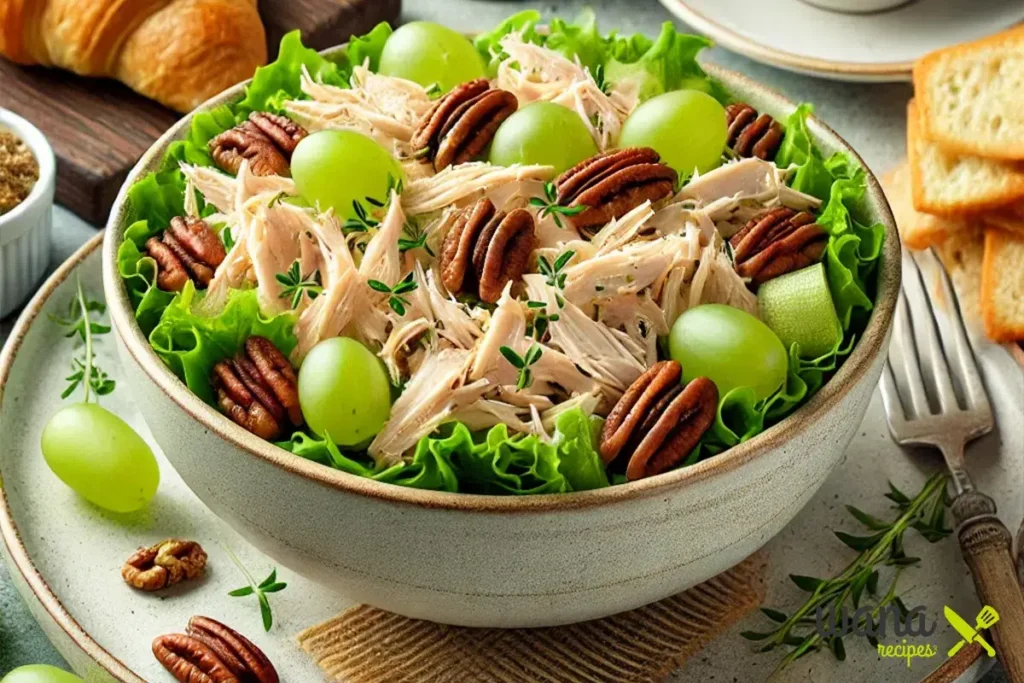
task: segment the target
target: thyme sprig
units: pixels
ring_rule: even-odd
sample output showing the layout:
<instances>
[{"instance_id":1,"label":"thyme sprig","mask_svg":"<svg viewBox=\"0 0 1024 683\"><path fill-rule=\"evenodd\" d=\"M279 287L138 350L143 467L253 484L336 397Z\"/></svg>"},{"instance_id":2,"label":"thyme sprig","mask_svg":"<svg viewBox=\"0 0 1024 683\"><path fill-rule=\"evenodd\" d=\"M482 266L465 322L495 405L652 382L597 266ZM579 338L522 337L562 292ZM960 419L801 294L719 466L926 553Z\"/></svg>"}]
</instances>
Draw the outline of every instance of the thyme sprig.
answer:
<instances>
[{"instance_id":1,"label":"thyme sprig","mask_svg":"<svg viewBox=\"0 0 1024 683\"><path fill-rule=\"evenodd\" d=\"M576 253L572 250L568 250L560 254L556 259L553 264L543 255L538 258L538 267L542 274L546 276L546 283L550 286L563 291L565 284L567 275L563 270ZM556 292L556 302L560 308L564 306L564 300L560 294Z\"/></svg>"},{"instance_id":2,"label":"thyme sprig","mask_svg":"<svg viewBox=\"0 0 1024 683\"><path fill-rule=\"evenodd\" d=\"M574 216L584 211L589 207L582 205L568 207L559 205L557 198L557 191L553 182L549 182L544 185L545 198L534 197L529 200L529 205L540 209L539 214L541 218L551 215L557 227L561 229L564 228L561 218L563 216Z\"/></svg>"},{"instance_id":3,"label":"thyme sprig","mask_svg":"<svg viewBox=\"0 0 1024 683\"><path fill-rule=\"evenodd\" d=\"M388 303L394 312L400 316L404 316L406 312L406 307L409 301L402 295L417 289L418 285L414 279L414 275L411 271L400 281L393 287L389 287L386 283L372 279L368 281L368 286L372 289L379 292L389 294Z\"/></svg>"},{"instance_id":4,"label":"thyme sprig","mask_svg":"<svg viewBox=\"0 0 1024 683\"><path fill-rule=\"evenodd\" d=\"M932 476L912 499L890 483L890 491L886 494L900 514L894 521L888 522L872 516L852 506L846 508L870 533L860 536L837 531L836 537L859 554L841 573L829 579L797 575L789 576L796 586L811 595L791 616L774 609L762 608L763 614L777 625L774 629L762 632L747 631L740 634L746 639L759 642L758 652L768 652L780 646L791 648L778 665L780 669L809 654L828 647L838 660L846 659L842 635L826 636L821 634L816 627L819 612L837 621L842 619L843 607L849 603L856 610L865 594L874 596L877 601L870 614L860 616L856 625L863 629L870 620L876 625L885 606L895 605L904 621L910 613L896 591L896 586L903 569L920 564L920 558L908 556L904 549L904 537L908 529L915 529L928 541L934 543L948 536L952 530L946 527L946 508L950 502L947 492L948 475L941 473ZM882 567L894 567L894 574L885 593L878 595L879 571ZM869 635L872 645L877 647L877 640Z\"/></svg>"},{"instance_id":5,"label":"thyme sprig","mask_svg":"<svg viewBox=\"0 0 1024 683\"><path fill-rule=\"evenodd\" d=\"M538 341L542 341L548 329L550 322L554 322L560 319L560 313L547 314L547 303L540 301L530 300L526 302L528 308L535 310L532 322L527 326L527 336L533 336Z\"/></svg>"},{"instance_id":6,"label":"thyme sprig","mask_svg":"<svg viewBox=\"0 0 1024 683\"><path fill-rule=\"evenodd\" d=\"M508 346L502 346L499 350L503 357L515 368L519 371L517 383L517 390L522 390L531 386L533 381L531 367L541 358L543 349L539 344L534 343L527 350L525 354L521 356Z\"/></svg>"},{"instance_id":7,"label":"thyme sprig","mask_svg":"<svg viewBox=\"0 0 1024 683\"><path fill-rule=\"evenodd\" d=\"M436 257L435 253L427 243L428 233L422 228L413 223L409 222L403 226L401 235L398 241L399 250L401 253L418 248L422 248L432 257Z\"/></svg>"},{"instance_id":8,"label":"thyme sprig","mask_svg":"<svg viewBox=\"0 0 1024 683\"><path fill-rule=\"evenodd\" d=\"M379 226L380 222L378 215L382 213L382 209L388 205L392 191L402 194L404 185L403 180L389 173L387 179L387 184L383 199L367 196L361 202L357 199L352 200L353 217L346 220L342 227L343 231L346 235L356 232L366 232ZM368 211L364 205L364 203L373 207Z\"/></svg>"},{"instance_id":9,"label":"thyme sprig","mask_svg":"<svg viewBox=\"0 0 1024 683\"><path fill-rule=\"evenodd\" d=\"M116 384L96 363L94 349L94 336L104 335L110 332L111 328L93 319L93 314L100 316L105 313L106 307L104 303L86 298L80 279L76 276L76 295L70 300L66 318L50 314L50 320L66 328L65 338L78 336L84 346L83 358L76 357L71 360L72 373L65 378L68 384L60 396L65 400L81 385L84 391L83 402L89 403L92 391L97 397L110 394L115 388Z\"/></svg>"},{"instance_id":10,"label":"thyme sprig","mask_svg":"<svg viewBox=\"0 0 1024 683\"><path fill-rule=\"evenodd\" d=\"M260 609L262 621L265 631L269 632L273 623L273 617L271 607L266 594L280 591L287 587L287 583L277 581L277 571L275 567L263 582L257 584L250 573L230 549L225 547L225 551L246 579L247 585L230 591L228 595L234 597L242 597L256 594Z\"/></svg>"},{"instance_id":11,"label":"thyme sprig","mask_svg":"<svg viewBox=\"0 0 1024 683\"><path fill-rule=\"evenodd\" d=\"M299 259L296 259L285 273L276 273L275 278L283 287L279 298L286 299L290 298L290 307L293 309L297 308L304 294L309 296L310 300L314 300L323 291L321 275L318 269L305 276L301 276Z\"/></svg>"}]
</instances>

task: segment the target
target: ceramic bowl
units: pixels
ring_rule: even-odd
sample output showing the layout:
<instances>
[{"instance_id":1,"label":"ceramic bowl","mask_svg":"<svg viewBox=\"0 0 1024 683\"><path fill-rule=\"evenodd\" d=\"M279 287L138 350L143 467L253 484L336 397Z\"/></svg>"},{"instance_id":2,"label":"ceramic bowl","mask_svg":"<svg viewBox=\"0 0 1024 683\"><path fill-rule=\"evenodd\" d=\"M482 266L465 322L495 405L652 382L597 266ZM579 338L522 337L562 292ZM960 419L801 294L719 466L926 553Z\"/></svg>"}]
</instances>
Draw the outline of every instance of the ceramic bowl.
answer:
<instances>
[{"instance_id":1,"label":"ceramic bowl","mask_svg":"<svg viewBox=\"0 0 1024 683\"><path fill-rule=\"evenodd\" d=\"M149 150L125 182L108 224L103 256L105 289L128 383L155 438L180 475L204 503L278 563L334 589L344 597L412 617L468 626L528 627L577 622L627 610L669 596L716 575L754 552L788 523L835 468L862 419L882 369L900 278L900 246L891 213L876 179L870 175L865 211L888 228L878 276L877 301L864 334L835 377L794 415L746 443L696 465L629 484L590 492L513 498L421 491L367 480L306 461L253 436L192 394L156 357L136 323L116 266L116 252L123 238L126 188L158 166L167 144L186 135L190 117L185 117ZM708 70L740 98L781 119L794 109L793 103L734 72L710 65ZM812 118L809 129L825 153L854 151L822 122ZM243 94L241 85L204 104L205 109L235 100Z\"/></svg>"}]
</instances>

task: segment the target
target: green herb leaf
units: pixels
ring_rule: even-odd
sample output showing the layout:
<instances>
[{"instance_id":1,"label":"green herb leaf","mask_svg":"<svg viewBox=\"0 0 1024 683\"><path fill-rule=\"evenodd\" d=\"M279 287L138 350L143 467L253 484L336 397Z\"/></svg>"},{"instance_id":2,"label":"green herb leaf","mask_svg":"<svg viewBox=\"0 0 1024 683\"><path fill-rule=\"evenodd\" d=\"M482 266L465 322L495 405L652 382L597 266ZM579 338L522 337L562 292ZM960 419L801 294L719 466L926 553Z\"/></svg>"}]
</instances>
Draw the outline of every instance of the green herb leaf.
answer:
<instances>
[{"instance_id":1,"label":"green herb leaf","mask_svg":"<svg viewBox=\"0 0 1024 683\"><path fill-rule=\"evenodd\" d=\"M80 385L84 390L83 402L88 403L94 393L97 397L110 394L117 384L96 363L94 350L95 336L100 336L111 332L111 327L93 320L92 314L101 315L105 313L106 307L104 302L86 299L80 279L76 277L76 294L69 303L66 318L50 314L50 320L67 329L64 338L78 337L83 343L83 356L73 358L71 364L71 373L65 378L68 384L60 395L62 399L69 398Z\"/></svg>"},{"instance_id":2,"label":"green herb leaf","mask_svg":"<svg viewBox=\"0 0 1024 683\"><path fill-rule=\"evenodd\" d=\"M227 595L234 597L241 597L251 595L256 591L250 586L243 586L243 587L230 591Z\"/></svg>"},{"instance_id":3,"label":"green herb leaf","mask_svg":"<svg viewBox=\"0 0 1024 683\"><path fill-rule=\"evenodd\" d=\"M372 289L379 292L386 293L391 293L391 288L387 284L377 280L372 279L368 281L368 286Z\"/></svg>"},{"instance_id":4,"label":"green herb leaf","mask_svg":"<svg viewBox=\"0 0 1024 683\"><path fill-rule=\"evenodd\" d=\"M257 584L250 573L231 550L225 546L225 551L229 557L246 579L247 585L230 591L228 595L234 597L243 597L255 594L257 598L264 630L269 631L273 624L273 616L267 593L279 592L288 585L282 582L277 582L277 571L275 567L261 583Z\"/></svg>"},{"instance_id":5,"label":"green herb leaf","mask_svg":"<svg viewBox=\"0 0 1024 683\"><path fill-rule=\"evenodd\" d=\"M286 273L276 273L275 280L284 287L278 297L290 300L291 309L297 308L301 302L303 296L307 295L313 301L323 290L320 272L317 270L303 277L300 273L300 264L297 258Z\"/></svg>"}]
</instances>

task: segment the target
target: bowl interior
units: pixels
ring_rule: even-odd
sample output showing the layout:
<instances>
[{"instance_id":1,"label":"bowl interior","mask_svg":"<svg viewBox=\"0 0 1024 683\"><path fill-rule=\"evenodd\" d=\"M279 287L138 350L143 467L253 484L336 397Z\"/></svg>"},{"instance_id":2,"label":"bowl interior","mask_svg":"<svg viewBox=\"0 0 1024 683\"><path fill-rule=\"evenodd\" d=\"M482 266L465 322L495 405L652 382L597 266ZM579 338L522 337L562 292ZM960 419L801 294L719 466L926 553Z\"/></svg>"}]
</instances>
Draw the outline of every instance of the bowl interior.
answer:
<instances>
[{"instance_id":1,"label":"bowl interior","mask_svg":"<svg viewBox=\"0 0 1024 683\"><path fill-rule=\"evenodd\" d=\"M812 116L808 123L812 137L826 156L839 151L849 154L867 170L867 194L863 208L869 218L886 226L886 239L878 269L876 301L867 326L851 354L834 375L806 404L782 421L748 441L694 465L622 485L591 491L516 497L426 491L373 481L305 460L252 435L191 393L153 352L137 324L124 286L117 272L116 256L125 228L127 189L149 172L158 169L168 144L187 136L191 114L172 127L147 151L125 180L108 221L103 253L104 285L112 322L133 359L140 364L150 379L182 409L198 420L197 427L215 432L229 444L268 461L293 475L310 478L332 487L398 503L464 510L491 511L570 509L625 501L640 496L654 496L735 468L786 441L797 430L810 429L857 382L866 380L871 363L887 348L886 341L900 285L900 245L892 214L878 181L851 147L824 123ZM734 71L706 63L707 72L722 82L734 96L783 121L797 105L779 94ZM197 112L241 99L245 84L239 84L203 104ZM344 49L340 47L323 51L328 58Z\"/></svg>"}]
</instances>

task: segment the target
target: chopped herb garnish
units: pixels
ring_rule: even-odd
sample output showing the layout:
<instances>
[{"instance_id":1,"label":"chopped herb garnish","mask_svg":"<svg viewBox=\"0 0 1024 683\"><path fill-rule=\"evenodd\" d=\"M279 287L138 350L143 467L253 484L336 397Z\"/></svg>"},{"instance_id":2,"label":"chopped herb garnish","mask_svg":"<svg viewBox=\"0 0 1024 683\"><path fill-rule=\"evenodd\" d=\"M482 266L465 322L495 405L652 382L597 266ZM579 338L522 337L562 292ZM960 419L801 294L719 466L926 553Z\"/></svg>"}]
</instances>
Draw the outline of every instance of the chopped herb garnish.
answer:
<instances>
[{"instance_id":1,"label":"chopped herb garnish","mask_svg":"<svg viewBox=\"0 0 1024 683\"><path fill-rule=\"evenodd\" d=\"M539 215L542 219L550 214L558 228L565 228L559 216L574 216L584 211L589 207L582 205L567 207L559 205L557 199L557 192L554 183L549 182L544 185L545 198L534 197L529 200L529 205L535 207L540 208Z\"/></svg>"},{"instance_id":2,"label":"chopped herb garnish","mask_svg":"<svg viewBox=\"0 0 1024 683\"><path fill-rule=\"evenodd\" d=\"M280 191L268 202L267 207L271 208L275 206L285 199L289 197L288 193L284 191Z\"/></svg>"},{"instance_id":3,"label":"chopped herb garnish","mask_svg":"<svg viewBox=\"0 0 1024 683\"><path fill-rule=\"evenodd\" d=\"M438 83L435 82L426 88L426 94L432 99L436 99L442 94L442 90Z\"/></svg>"},{"instance_id":4,"label":"chopped herb garnish","mask_svg":"<svg viewBox=\"0 0 1024 683\"><path fill-rule=\"evenodd\" d=\"M380 225L380 221L377 216L370 213L363 204L364 202L375 208L370 211L386 208L393 190L399 194L403 192L404 185L402 180L389 173L387 179L387 184L383 199L366 196L363 201L353 200L352 205L354 217L347 219L341 228L346 235L355 232L365 232Z\"/></svg>"},{"instance_id":5,"label":"chopped herb garnish","mask_svg":"<svg viewBox=\"0 0 1024 683\"><path fill-rule=\"evenodd\" d=\"M426 242L428 235L423 229L412 223L407 223L403 226L402 235L398 240L399 251L402 253L413 249L422 248L432 257L437 256Z\"/></svg>"},{"instance_id":6,"label":"chopped herb garnish","mask_svg":"<svg viewBox=\"0 0 1024 683\"><path fill-rule=\"evenodd\" d=\"M547 315L546 302L530 300L527 303L527 307L536 311L532 322L527 328L527 336L533 336L538 341L542 341L548 329L550 322L558 321L561 315L557 313L551 315Z\"/></svg>"},{"instance_id":7,"label":"chopped herb garnish","mask_svg":"<svg viewBox=\"0 0 1024 683\"><path fill-rule=\"evenodd\" d=\"M388 304L397 315L404 316L406 312L406 308L408 301L403 294L416 290L418 286L414 279L414 275L411 271L400 281L393 287L389 287L386 283L372 279L368 281L368 286L372 289L379 292L389 294Z\"/></svg>"},{"instance_id":8,"label":"chopped herb garnish","mask_svg":"<svg viewBox=\"0 0 1024 683\"><path fill-rule=\"evenodd\" d=\"M232 591L227 594L233 597L241 597L256 594L265 631L269 632L273 623L273 618L270 604L266 594L280 591L287 587L287 583L277 581L277 571L275 567L263 582L257 584L252 576L230 549L225 546L225 551L244 576L248 584Z\"/></svg>"},{"instance_id":9,"label":"chopped herb garnish","mask_svg":"<svg viewBox=\"0 0 1024 683\"><path fill-rule=\"evenodd\" d=\"M277 273L274 278L284 287L279 297L284 299L291 298L290 306L293 310L300 304L303 294L307 294L312 301L323 291L320 272L317 270L303 277L300 272L300 264L297 258L286 273Z\"/></svg>"},{"instance_id":10,"label":"chopped herb garnish","mask_svg":"<svg viewBox=\"0 0 1024 683\"><path fill-rule=\"evenodd\" d=\"M595 82L599 89L607 95L611 85L606 81L604 65L602 64L598 64L595 69L592 75Z\"/></svg>"},{"instance_id":11,"label":"chopped herb garnish","mask_svg":"<svg viewBox=\"0 0 1024 683\"><path fill-rule=\"evenodd\" d=\"M60 396L65 400L81 385L84 391L83 402L89 403L91 391L98 396L108 395L114 390L116 383L101 369L96 365L93 344L95 335L103 335L109 333L111 328L92 319L92 314L102 315L106 309L104 302L86 299L80 278L76 278L76 294L69 304L67 318L50 314L50 320L68 329L64 336L68 338L78 336L84 344L84 354L82 358L74 358L71 365L72 373L65 378L68 384Z\"/></svg>"},{"instance_id":12,"label":"chopped herb garnish","mask_svg":"<svg viewBox=\"0 0 1024 683\"><path fill-rule=\"evenodd\" d=\"M521 356L508 346L502 346L499 350L503 357L515 368L519 370L517 385L517 390L522 390L530 387L533 381L531 367L541 358L543 349L539 344L533 343L529 348L524 356Z\"/></svg>"},{"instance_id":13,"label":"chopped herb garnish","mask_svg":"<svg viewBox=\"0 0 1024 683\"><path fill-rule=\"evenodd\" d=\"M570 250L560 254L552 265L545 256L540 256L538 260L538 265L541 271L546 277L546 282L549 286L554 287L560 290L564 289L567 274L562 271L575 254L575 251ZM564 306L564 301L560 294L556 293L556 300L560 308Z\"/></svg>"}]
</instances>

